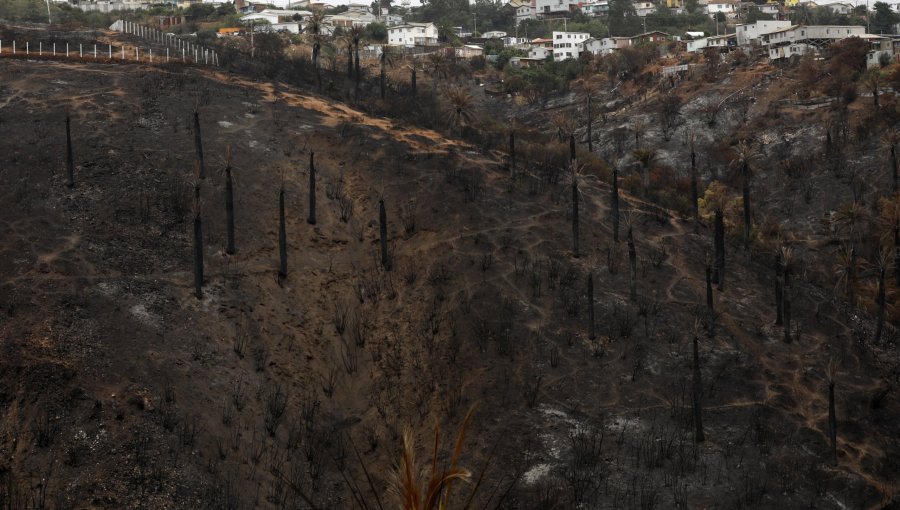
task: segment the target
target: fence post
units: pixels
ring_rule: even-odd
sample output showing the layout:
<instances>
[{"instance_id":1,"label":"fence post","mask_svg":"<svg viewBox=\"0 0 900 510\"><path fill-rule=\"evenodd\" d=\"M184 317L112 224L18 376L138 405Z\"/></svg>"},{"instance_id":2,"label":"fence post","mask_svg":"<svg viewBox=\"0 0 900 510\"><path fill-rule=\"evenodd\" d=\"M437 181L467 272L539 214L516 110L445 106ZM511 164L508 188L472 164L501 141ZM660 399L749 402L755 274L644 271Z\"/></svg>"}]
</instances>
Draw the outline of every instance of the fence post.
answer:
<instances>
[{"instance_id":1,"label":"fence post","mask_svg":"<svg viewBox=\"0 0 900 510\"><path fill-rule=\"evenodd\" d=\"M56 56L56 44L54 41L53 46L53 55Z\"/></svg>"},{"instance_id":2,"label":"fence post","mask_svg":"<svg viewBox=\"0 0 900 510\"><path fill-rule=\"evenodd\" d=\"M95 43L94 48L94 58L97 59L97 46Z\"/></svg>"},{"instance_id":3,"label":"fence post","mask_svg":"<svg viewBox=\"0 0 900 510\"><path fill-rule=\"evenodd\" d=\"M112 53L111 50L111 46L110 44L108 49L109 53L109 57L107 57L111 60L112 59L111 54Z\"/></svg>"},{"instance_id":4,"label":"fence post","mask_svg":"<svg viewBox=\"0 0 900 510\"><path fill-rule=\"evenodd\" d=\"M13 40L13 55L15 55L16 51L16 42L17 41Z\"/></svg>"},{"instance_id":5,"label":"fence post","mask_svg":"<svg viewBox=\"0 0 900 510\"><path fill-rule=\"evenodd\" d=\"M182 60L184 63L185 59L185 51L183 47L182 48Z\"/></svg>"},{"instance_id":6,"label":"fence post","mask_svg":"<svg viewBox=\"0 0 900 510\"><path fill-rule=\"evenodd\" d=\"M168 64L169 60L169 49L167 46L166 51L166 61Z\"/></svg>"},{"instance_id":7,"label":"fence post","mask_svg":"<svg viewBox=\"0 0 900 510\"><path fill-rule=\"evenodd\" d=\"M135 60L138 61L139 61L139 49L137 46L135 49L135 56L136 54Z\"/></svg>"},{"instance_id":8,"label":"fence post","mask_svg":"<svg viewBox=\"0 0 900 510\"><path fill-rule=\"evenodd\" d=\"M66 56L68 59L69 55L69 44L67 41L66 46Z\"/></svg>"},{"instance_id":9,"label":"fence post","mask_svg":"<svg viewBox=\"0 0 900 510\"><path fill-rule=\"evenodd\" d=\"M30 50L29 48L30 42L28 41L26 41L26 55L28 55L30 54Z\"/></svg>"},{"instance_id":10,"label":"fence post","mask_svg":"<svg viewBox=\"0 0 900 510\"><path fill-rule=\"evenodd\" d=\"M79 57L82 58L83 58L83 46L80 42L79 47Z\"/></svg>"},{"instance_id":11,"label":"fence post","mask_svg":"<svg viewBox=\"0 0 900 510\"><path fill-rule=\"evenodd\" d=\"M39 56L42 56L42 42L39 42Z\"/></svg>"},{"instance_id":12,"label":"fence post","mask_svg":"<svg viewBox=\"0 0 900 510\"><path fill-rule=\"evenodd\" d=\"M149 59L151 63L153 62L152 49L152 47L150 47L149 52Z\"/></svg>"}]
</instances>

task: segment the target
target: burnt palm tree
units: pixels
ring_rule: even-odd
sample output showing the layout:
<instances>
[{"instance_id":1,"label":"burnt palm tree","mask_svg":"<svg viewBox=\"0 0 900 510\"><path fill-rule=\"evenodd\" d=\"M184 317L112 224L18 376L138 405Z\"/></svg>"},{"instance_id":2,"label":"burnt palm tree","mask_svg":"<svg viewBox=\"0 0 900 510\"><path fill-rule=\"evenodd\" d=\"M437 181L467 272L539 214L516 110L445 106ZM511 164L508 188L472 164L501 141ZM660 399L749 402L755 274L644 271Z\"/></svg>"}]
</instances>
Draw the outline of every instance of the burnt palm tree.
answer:
<instances>
[{"instance_id":1,"label":"burnt palm tree","mask_svg":"<svg viewBox=\"0 0 900 510\"><path fill-rule=\"evenodd\" d=\"M699 215L699 199L698 178L696 165L695 136L693 132L690 135L690 181L691 191L692 209L694 224L694 232L699 233L700 218Z\"/></svg>"},{"instance_id":2,"label":"burnt palm tree","mask_svg":"<svg viewBox=\"0 0 900 510\"><path fill-rule=\"evenodd\" d=\"M882 143L884 147L888 149L889 157L889 161L891 169L891 174L892 192L897 193L898 191L898 170L897 147L898 143L900 143L900 132L895 129L890 129L882 138Z\"/></svg>"},{"instance_id":3,"label":"burnt palm tree","mask_svg":"<svg viewBox=\"0 0 900 510\"><path fill-rule=\"evenodd\" d=\"M761 156L761 151L757 148L755 143L744 140L739 142L733 149L734 157L731 164L737 168L737 175L740 181L742 193L743 205L743 241L745 249L749 249L751 224L750 183L752 176L752 163Z\"/></svg>"},{"instance_id":4,"label":"burnt palm tree","mask_svg":"<svg viewBox=\"0 0 900 510\"><path fill-rule=\"evenodd\" d=\"M411 90L412 96L415 97L417 93L417 69L414 60L411 66L410 65L411 73L410 80Z\"/></svg>"},{"instance_id":5,"label":"burnt palm tree","mask_svg":"<svg viewBox=\"0 0 900 510\"><path fill-rule=\"evenodd\" d=\"M786 344L792 342L791 323L792 318L791 313L791 272L793 268L794 260L794 256L793 249L788 246L782 246L780 253L780 259L782 266L783 283L782 292L782 309L784 332L784 340Z\"/></svg>"},{"instance_id":6,"label":"burnt palm tree","mask_svg":"<svg viewBox=\"0 0 900 510\"><path fill-rule=\"evenodd\" d=\"M631 221L627 221L627 240L629 259L630 281L630 298L633 302L637 300L636 285L636 275L637 263L636 252L633 234L633 228Z\"/></svg>"},{"instance_id":7,"label":"burnt palm tree","mask_svg":"<svg viewBox=\"0 0 900 510\"><path fill-rule=\"evenodd\" d=\"M835 267L835 272L838 277L836 287L842 290L848 301L851 306L855 306L855 292L857 276L859 270L858 263L858 258L856 250L851 244L846 244L838 251L838 261Z\"/></svg>"},{"instance_id":8,"label":"burnt palm tree","mask_svg":"<svg viewBox=\"0 0 900 510\"><path fill-rule=\"evenodd\" d=\"M427 55L428 66L431 70L432 86L432 94L436 96L438 83L442 83L449 77L449 63L445 53L441 51L435 51Z\"/></svg>"},{"instance_id":9,"label":"burnt palm tree","mask_svg":"<svg viewBox=\"0 0 900 510\"><path fill-rule=\"evenodd\" d=\"M391 262L389 257L388 248L387 220L385 207L383 198L379 200L379 210L380 242L382 265L386 271L390 271L391 267Z\"/></svg>"},{"instance_id":10,"label":"burnt palm tree","mask_svg":"<svg viewBox=\"0 0 900 510\"><path fill-rule=\"evenodd\" d=\"M880 221L883 231L882 244L886 246L892 243L894 252L893 259L893 273L896 285L900 288L900 195L891 196L880 199L881 210Z\"/></svg>"},{"instance_id":11,"label":"burnt palm tree","mask_svg":"<svg viewBox=\"0 0 900 510\"><path fill-rule=\"evenodd\" d=\"M635 150L631 153L635 159L641 163L641 168L642 196L646 197L650 186L650 170L656 163L658 156L655 149L647 148L640 148Z\"/></svg>"},{"instance_id":12,"label":"burnt palm tree","mask_svg":"<svg viewBox=\"0 0 900 510\"><path fill-rule=\"evenodd\" d=\"M364 28L360 26L354 26L349 29L348 36L352 42L354 50L354 55L355 63L354 67L355 77L355 84L356 92L358 93L359 86L361 78L360 57L360 44L363 39L365 32Z\"/></svg>"},{"instance_id":13,"label":"burnt palm tree","mask_svg":"<svg viewBox=\"0 0 900 510\"><path fill-rule=\"evenodd\" d=\"M708 311L711 317L714 312L714 307L712 283L713 282L712 273L712 259L707 252L705 259L705 271L706 293L706 302Z\"/></svg>"},{"instance_id":14,"label":"burnt palm tree","mask_svg":"<svg viewBox=\"0 0 900 510\"><path fill-rule=\"evenodd\" d=\"M199 113L196 109L193 113L194 135L194 139L196 155L199 166L199 179L205 179L205 169L200 126Z\"/></svg>"},{"instance_id":15,"label":"burnt palm tree","mask_svg":"<svg viewBox=\"0 0 900 510\"><path fill-rule=\"evenodd\" d=\"M445 93L445 98L447 102L447 107L448 119L450 126L457 128L462 136L465 130L475 121L474 99L467 89L458 86L454 86L447 89Z\"/></svg>"},{"instance_id":16,"label":"burnt palm tree","mask_svg":"<svg viewBox=\"0 0 900 510\"><path fill-rule=\"evenodd\" d=\"M619 242L620 207L620 200L618 184L618 162L614 160L613 167L611 197L611 211L613 227L613 237L615 242Z\"/></svg>"},{"instance_id":17,"label":"burnt palm tree","mask_svg":"<svg viewBox=\"0 0 900 510\"><path fill-rule=\"evenodd\" d=\"M589 273L587 283L589 327L589 339L592 340L596 339L595 333L595 329L594 290L592 273Z\"/></svg>"},{"instance_id":18,"label":"burnt palm tree","mask_svg":"<svg viewBox=\"0 0 900 510\"><path fill-rule=\"evenodd\" d=\"M593 152L592 122L593 118L593 102L597 93L600 89L599 84L595 81L587 79L580 80L579 86L580 92L585 101L587 117L586 120L586 132L588 148L588 152Z\"/></svg>"},{"instance_id":19,"label":"burnt palm tree","mask_svg":"<svg viewBox=\"0 0 900 510\"><path fill-rule=\"evenodd\" d=\"M573 177L572 182L572 219L573 241L573 257L577 258L580 256L579 247L579 200L578 177L574 159L572 162Z\"/></svg>"},{"instance_id":20,"label":"burnt palm tree","mask_svg":"<svg viewBox=\"0 0 900 510\"><path fill-rule=\"evenodd\" d=\"M354 41L352 36L349 32L340 39L341 44L346 45L347 59L347 78L348 80L353 78L353 55Z\"/></svg>"},{"instance_id":21,"label":"burnt palm tree","mask_svg":"<svg viewBox=\"0 0 900 510\"><path fill-rule=\"evenodd\" d=\"M313 46L312 61L316 74L317 82L319 89L322 87L319 61L322 45L324 38L321 30L324 23L324 12L320 10L315 10L309 20L306 28Z\"/></svg>"},{"instance_id":22,"label":"burnt palm tree","mask_svg":"<svg viewBox=\"0 0 900 510\"><path fill-rule=\"evenodd\" d=\"M67 181L67 186L71 188L74 187L74 163L72 143L71 139L70 120L70 116L68 110L66 112L65 124L66 128L66 164L68 183Z\"/></svg>"},{"instance_id":23,"label":"burnt palm tree","mask_svg":"<svg viewBox=\"0 0 900 510\"><path fill-rule=\"evenodd\" d=\"M235 242L235 227L234 212L233 189L231 158L231 150L230 145L226 147L225 184L225 200L226 218L227 240L227 245L225 250L226 254L232 255L236 253Z\"/></svg>"},{"instance_id":24,"label":"burnt palm tree","mask_svg":"<svg viewBox=\"0 0 900 510\"><path fill-rule=\"evenodd\" d=\"M386 95L386 66L393 66L394 55L389 46L383 46L382 49L380 59L380 96L383 101Z\"/></svg>"}]
</instances>

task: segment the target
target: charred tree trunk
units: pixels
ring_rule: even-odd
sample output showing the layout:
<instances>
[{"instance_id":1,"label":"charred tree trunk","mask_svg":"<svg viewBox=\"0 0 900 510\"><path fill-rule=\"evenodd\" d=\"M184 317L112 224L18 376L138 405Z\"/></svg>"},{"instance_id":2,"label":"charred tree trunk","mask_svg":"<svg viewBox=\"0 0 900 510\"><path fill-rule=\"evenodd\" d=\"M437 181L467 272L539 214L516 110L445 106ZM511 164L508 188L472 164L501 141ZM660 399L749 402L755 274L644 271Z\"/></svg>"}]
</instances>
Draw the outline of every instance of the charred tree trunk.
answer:
<instances>
[{"instance_id":1,"label":"charred tree trunk","mask_svg":"<svg viewBox=\"0 0 900 510\"><path fill-rule=\"evenodd\" d=\"M837 434L837 430L835 403L834 382L832 378L828 383L829 395L829 414L828 418L829 432L829 436L831 445L831 459L832 465L837 466L837 443L836 438Z\"/></svg>"},{"instance_id":2,"label":"charred tree trunk","mask_svg":"<svg viewBox=\"0 0 900 510\"><path fill-rule=\"evenodd\" d=\"M886 264L882 264L879 271L879 276L876 299L877 309L877 316L874 343L879 345L883 331L885 315L886 298L885 293L885 282Z\"/></svg>"},{"instance_id":3,"label":"charred tree trunk","mask_svg":"<svg viewBox=\"0 0 900 510\"><path fill-rule=\"evenodd\" d=\"M203 299L202 289L204 278L203 244L202 229L202 221L199 206L194 215L193 225L194 241L194 279L195 295L197 299Z\"/></svg>"},{"instance_id":4,"label":"charred tree trunk","mask_svg":"<svg viewBox=\"0 0 900 510\"><path fill-rule=\"evenodd\" d=\"M386 211L383 199L379 201L380 243L382 264L386 271L390 271L391 267L391 262L389 258L387 241L387 224Z\"/></svg>"},{"instance_id":5,"label":"charred tree trunk","mask_svg":"<svg viewBox=\"0 0 900 510\"><path fill-rule=\"evenodd\" d=\"M307 222L312 225L316 225L316 171L314 163L314 152L310 151L309 174L309 215L307 219Z\"/></svg>"},{"instance_id":6,"label":"charred tree trunk","mask_svg":"<svg viewBox=\"0 0 900 510\"><path fill-rule=\"evenodd\" d=\"M592 134L592 100L590 96L588 96L587 101L587 134L588 148L589 152L593 153Z\"/></svg>"},{"instance_id":7,"label":"charred tree trunk","mask_svg":"<svg viewBox=\"0 0 900 510\"><path fill-rule=\"evenodd\" d=\"M900 288L900 226L895 226L893 230L894 230L894 272L895 284Z\"/></svg>"},{"instance_id":8,"label":"charred tree trunk","mask_svg":"<svg viewBox=\"0 0 900 510\"><path fill-rule=\"evenodd\" d=\"M617 166L613 168L611 197L612 203L611 209L613 228L613 237L615 242L619 242L619 224L620 220L619 209L619 201L618 176Z\"/></svg>"},{"instance_id":9,"label":"charred tree trunk","mask_svg":"<svg viewBox=\"0 0 900 510\"><path fill-rule=\"evenodd\" d=\"M352 40L348 45L348 53L347 74L347 78L352 80L353 74L353 45Z\"/></svg>"},{"instance_id":10,"label":"charred tree trunk","mask_svg":"<svg viewBox=\"0 0 900 510\"><path fill-rule=\"evenodd\" d=\"M516 166L515 136L515 132L511 131L509 135L509 168L511 176L515 176Z\"/></svg>"},{"instance_id":11,"label":"charred tree trunk","mask_svg":"<svg viewBox=\"0 0 900 510\"><path fill-rule=\"evenodd\" d=\"M313 54L312 59L316 74L318 88L321 90L322 86L321 74L319 64L319 59L321 48L321 43L317 40L313 46Z\"/></svg>"},{"instance_id":12,"label":"charred tree trunk","mask_svg":"<svg viewBox=\"0 0 900 510\"><path fill-rule=\"evenodd\" d=\"M385 88L386 86L386 72L383 63L380 70L380 98L384 101L386 94Z\"/></svg>"},{"instance_id":13,"label":"charred tree trunk","mask_svg":"<svg viewBox=\"0 0 900 510\"><path fill-rule=\"evenodd\" d=\"M587 282L589 326L589 340L595 340L595 329L594 289L592 273L589 273Z\"/></svg>"},{"instance_id":14,"label":"charred tree trunk","mask_svg":"<svg viewBox=\"0 0 900 510\"><path fill-rule=\"evenodd\" d=\"M279 273L278 271L279 282L282 282L287 276L287 251L286 228L285 205L285 193L283 185L279 193Z\"/></svg>"},{"instance_id":15,"label":"charred tree trunk","mask_svg":"<svg viewBox=\"0 0 900 510\"><path fill-rule=\"evenodd\" d=\"M776 316L775 325L779 326L783 324L783 295L782 272L782 263L780 255L777 255L775 261L775 287L776 309Z\"/></svg>"},{"instance_id":16,"label":"charred tree trunk","mask_svg":"<svg viewBox=\"0 0 900 510\"><path fill-rule=\"evenodd\" d=\"M70 129L70 118L68 112L66 115L66 164L68 183L67 181L67 186L71 188L74 187L74 163L73 152Z\"/></svg>"},{"instance_id":17,"label":"charred tree trunk","mask_svg":"<svg viewBox=\"0 0 900 510\"><path fill-rule=\"evenodd\" d=\"M225 184L225 202L226 216L227 240L226 253L232 255L236 253L235 240L235 227L234 212L233 191L232 170L230 164L230 152L226 163L225 174L226 183Z\"/></svg>"},{"instance_id":18,"label":"charred tree trunk","mask_svg":"<svg viewBox=\"0 0 900 510\"><path fill-rule=\"evenodd\" d=\"M695 430L695 440L702 443L705 439L702 421L702 379L700 367L698 340L699 334L695 333L693 337L693 410Z\"/></svg>"},{"instance_id":19,"label":"charred tree trunk","mask_svg":"<svg viewBox=\"0 0 900 510\"><path fill-rule=\"evenodd\" d=\"M791 343L792 339L791 332L791 288L789 272L787 268L784 268L784 283L782 291L783 326L785 343Z\"/></svg>"},{"instance_id":20,"label":"charred tree trunk","mask_svg":"<svg viewBox=\"0 0 900 510\"><path fill-rule=\"evenodd\" d=\"M205 179L205 168L202 144L199 116L199 111L194 111L194 139L196 155L199 166L199 179Z\"/></svg>"},{"instance_id":21,"label":"charred tree trunk","mask_svg":"<svg viewBox=\"0 0 900 510\"><path fill-rule=\"evenodd\" d=\"M712 287L712 269L708 261L705 268L706 286L706 301L708 310L711 316L714 312L713 290Z\"/></svg>"},{"instance_id":22,"label":"charred tree trunk","mask_svg":"<svg viewBox=\"0 0 900 510\"><path fill-rule=\"evenodd\" d=\"M637 262L635 246L633 236L633 230L631 226L629 226L627 232L627 240L629 256L630 282L630 297L632 301L637 301L636 286L636 276Z\"/></svg>"},{"instance_id":23,"label":"charred tree trunk","mask_svg":"<svg viewBox=\"0 0 900 510\"><path fill-rule=\"evenodd\" d=\"M570 161L574 162L575 161L577 156L576 153L576 147L574 134L572 134L571 133L569 143L570 141ZM573 170L574 172L574 168L573 166Z\"/></svg>"},{"instance_id":24,"label":"charred tree trunk","mask_svg":"<svg viewBox=\"0 0 900 510\"><path fill-rule=\"evenodd\" d=\"M417 90L417 72L415 68L413 66L411 73L411 91L413 96L416 96Z\"/></svg>"},{"instance_id":25,"label":"charred tree trunk","mask_svg":"<svg viewBox=\"0 0 900 510\"><path fill-rule=\"evenodd\" d=\"M576 259L580 256L579 245L579 206L578 185L577 178L573 178L572 189L572 220L573 242L573 255Z\"/></svg>"},{"instance_id":26,"label":"charred tree trunk","mask_svg":"<svg viewBox=\"0 0 900 510\"><path fill-rule=\"evenodd\" d=\"M898 163L896 155L896 146L893 144L891 144L890 153L891 157L892 177L892 190L895 194L900 188L898 188Z\"/></svg>"},{"instance_id":27,"label":"charred tree trunk","mask_svg":"<svg viewBox=\"0 0 900 510\"><path fill-rule=\"evenodd\" d=\"M715 247L715 264L714 279L717 284L718 291L724 291L725 253L725 239L723 213L721 209L715 209L715 237L714 241Z\"/></svg>"},{"instance_id":28,"label":"charred tree trunk","mask_svg":"<svg viewBox=\"0 0 900 510\"><path fill-rule=\"evenodd\" d=\"M359 90L361 78L361 71L359 51L359 44L357 41L355 44L355 95L358 97Z\"/></svg>"},{"instance_id":29,"label":"charred tree trunk","mask_svg":"<svg viewBox=\"0 0 900 510\"><path fill-rule=\"evenodd\" d=\"M745 249L749 249L750 245L751 216L750 199L749 177L745 174L742 180L743 215L744 224L743 227L743 240Z\"/></svg>"},{"instance_id":30,"label":"charred tree trunk","mask_svg":"<svg viewBox=\"0 0 900 510\"><path fill-rule=\"evenodd\" d=\"M696 168L696 154L692 143L690 156L691 162L690 179L692 206L692 211L694 223L694 232L699 233L700 218L699 220L699 202L698 204L699 197L698 182Z\"/></svg>"}]
</instances>

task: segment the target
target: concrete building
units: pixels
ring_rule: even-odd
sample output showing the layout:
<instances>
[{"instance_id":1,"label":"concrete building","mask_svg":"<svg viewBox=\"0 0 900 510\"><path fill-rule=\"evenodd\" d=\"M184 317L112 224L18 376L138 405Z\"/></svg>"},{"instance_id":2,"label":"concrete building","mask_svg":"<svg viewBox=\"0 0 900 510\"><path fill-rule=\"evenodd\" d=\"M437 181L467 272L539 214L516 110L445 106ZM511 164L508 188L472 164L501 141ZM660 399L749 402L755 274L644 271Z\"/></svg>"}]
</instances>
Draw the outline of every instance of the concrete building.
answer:
<instances>
[{"instance_id":1,"label":"concrete building","mask_svg":"<svg viewBox=\"0 0 900 510\"><path fill-rule=\"evenodd\" d=\"M553 49L553 61L560 61L568 59L577 58L583 49L583 45L590 37L590 33L574 32L560 32L552 31Z\"/></svg>"},{"instance_id":2,"label":"concrete building","mask_svg":"<svg viewBox=\"0 0 900 510\"><path fill-rule=\"evenodd\" d=\"M404 46L408 47L437 45L438 30L435 24L429 22L427 23L410 23L393 26L388 28L388 45Z\"/></svg>"},{"instance_id":3,"label":"concrete building","mask_svg":"<svg viewBox=\"0 0 900 510\"><path fill-rule=\"evenodd\" d=\"M758 42L761 35L791 27L791 21L762 20L752 24L738 24L735 31L736 37L736 42L738 46L747 46Z\"/></svg>"}]
</instances>

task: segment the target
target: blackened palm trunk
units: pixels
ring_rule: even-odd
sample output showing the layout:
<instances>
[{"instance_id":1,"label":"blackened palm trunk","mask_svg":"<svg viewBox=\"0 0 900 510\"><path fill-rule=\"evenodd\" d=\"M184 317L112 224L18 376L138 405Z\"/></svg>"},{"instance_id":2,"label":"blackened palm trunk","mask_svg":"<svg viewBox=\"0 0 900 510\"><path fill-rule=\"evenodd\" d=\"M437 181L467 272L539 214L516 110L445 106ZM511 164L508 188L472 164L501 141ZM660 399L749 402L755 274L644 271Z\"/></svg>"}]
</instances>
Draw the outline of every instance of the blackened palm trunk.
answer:
<instances>
[{"instance_id":1,"label":"blackened palm trunk","mask_svg":"<svg viewBox=\"0 0 900 510\"><path fill-rule=\"evenodd\" d=\"M587 130L588 148L589 152L593 153L592 136L592 100L590 96L588 96L587 101Z\"/></svg>"},{"instance_id":2,"label":"blackened palm trunk","mask_svg":"<svg viewBox=\"0 0 900 510\"><path fill-rule=\"evenodd\" d=\"M353 74L353 44L351 41L348 45L348 53L347 74L347 78L352 80Z\"/></svg>"},{"instance_id":3,"label":"blackened palm trunk","mask_svg":"<svg viewBox=\"0 0 900 510\"><path fill-rule=\"evenodd\" d=\"M776 276L775 281L776 315L775 325L779 326L783 324L783 288L780 276Z\"/></svg>"},{"instance_id":4,"label":"blackened palm trunk","mask_svg":"<svg viewBox=\"0 0 900 510\"><path fill-rule=\"evenodd\" d=\"M719 291L724 291L725 254L724 229L723 213L721 209L716 209L715 214L715 264L714 279L717 285Z\"/></svg>"},{"instance_id":5,"label":"blackened palm trunk","mask_svg":"<svg viewBox=\"0 0 900 510\"><path fill-rule=\"evenodd\" d=\"M594 340L595 338L595 329L594 290L592 273L589 273L587 282L589 321L589 339Z\"/></svg>"},{"instance_id":6,"label":"blackened palm trunk","mask_svg":"<svg viewBox=\"0 0 900 510\"><path fill-rule=\"evenodd\" d=\"M712 269L708 261L705 267L706 293L706 301L708 310L711 315L714 311L713 293L712 286Z\"/></svg>"},{"instance_id":7,"label":"blackened palm trunk","mask_svg":"<svg viewBox=\"0 0 900 510\"><path fill-rule=\"evenodd\" d=\"M690 156L691 160L690 178L693 220L694 220L694 232L699 233L699 226L700 222L699 217L699 196L696 167L696 155L692 143Z\"/></svg>"},{"instance_id":8,"label":"blackened palm trunk","mask_svg":"<svg viewBox=\"0 0 900 510\"><path fill-rule=\"evenodd\" d=\"M322 87L321 76L319 65L319 57L321 48L321 44L319 42L315 42L313 48L313 54L312 59L316 74L318 88L321 90Z\"/></svg>"},{"instance_id":9,"label":"blackened palm trunk","mask_svg":"<svg viewBox=\"0 0 900 510\"><path fill-rule=\"evenodd\" d=\"M383 199L382 198L379 202L380 241L382 264L385 269L389 271L391 268L391 262L389 258L387 242L387 224L386 211Z\"/></svg>"},{"instance_id":10,"label":"blackened palm trunk","mask_svg":"<svg viewBox=\"0 0 900 510\"><path fill-rule=\"evenodd\" d=\"M702 443L705 439L702 421L702 379L700 367L698 340L698 334L693 335L693 410L695 430L695 440Z\"/></svg>"},{"instance_id":11,"label":"blackened palm trunk","mask_svg":"<svg viewBox=\"0 0 900 510\"><path fill-rule=\"evenodd\" d=\"M417 91L417 72L415 68L412 68L411 75L411 91L413 96L415 96Z\"/></svg>"},{"instance_id":12,"label":"blackened palm trunk","mask_svg":"<svg viewBox=\"0 0 900 510\"><path fill-rule=\"evenodd\" d=\"M316 171L314 163L314 152L310 152L309 175L309 215L307 221L309 224L316 225Z\"/></svg>"},{"instance_id":13,"label":"blackened palm trunk","mask_svg":"<svg viewBox=\"0 0 900 510\"><path fill-rule=\"evenodd\" d=\"M225 170L225 176L226 180L225 187L225 201L227 232L227 242L226 253L232 255L236 253L235 242L235 224L234 215L233 188L232 173L230 163L227 163Z\"/></svg>"},{"instance_id":14,"label":"blackened palm trunk","mask_svg":"<svg viewBox=\"0 0 900 510\"><path fill-rule=\"evenodd\" d=\"M68 114L66 116L66 163L68 182L68 187L74 187L74 162L73 153L70 130L70 118Z\"/></svg>"},{"instance_id":15,"label":"blackened palm trunk","mask_svg":"<svg viewBox=\"0 0 900 510\"><path fill-rule=\"evenodd\" d=\"M199 166L199 179L205 179L205 168L202 144L199 116L199 112L195 111L194 114L194 138L196 155Z\"/></svg>"},{"instance_id":16,"label":"blackened palm trunk","mask_svg":"<svg viewBox=\"0 0 900 510\"><path fill-rule=\"evenodd\" d=\"M880 339L883 332L885 313L886 298L885 293L885 278L886 268L884 264L882 264L879 273L879 277L876 301L877 307L877 317L874 341L876 345L880 343Z\"/></svg>"},{"instance_id":17,"label":"blackened palm trunk","mask_svg":"<svg viewBox=\"0 0 900 510\"><path fill-rule=\"evenodd\" d=\"M574 134L570 134L570 161L574 162L577 156L576 154L576 150L575 139Z\"/></svg>"},{"instance_id":18,"label":"blackened palm trunk","mask_svg":"<svg viewBox=\"0 0 900 510\"><path fill-rule=\"evenodd\" d=\"M385 95L386 75L384 65L382 65L380 72L380 96L383 101L385 99Z\"/></svg>"},{"instance_id":19,"label":"blackened palm trunk","mask_svg":"<svg viewBox=\"0 0 900 510\"><path fill-rule=\"evenodd\" d=\"M194 277L195 295L198 300L203 298L202 288L204 277L203 243L202 230L202 222L200 213L198 210L195 214L193 223L194 239Z\"/></svg>"},{"instance_id":20,"label":"blackened palm trunk","mask_svg":"<svg viewBox=\"0 0 900 510\"><path fill-rule=\"evenodd\" d=\"M285 204L285 192L283 187L282 187L279 194L279 270L278 274L279 278L279 282L283 280L287 277L287 252L286 229Z\"/></svg>"},{"instance_id":21,"label":"blackened palm trunk","mask_svg":"<svg viewBox=\"0 0 900 510\"><path fill-rule=\"evenodd\" d=\"M837 443L836 438L837 434L837 430L835 403L834 380L829 380L829 414L828 419L829 431L829 435L831 446L831 459L832 465L837 466Z\"/></svg>"},{"instance_id":22,"label":"blackened palm trunk","mask_svg":"<svg viewBox=\"0 0 900 510\"><path fill-rule=\"evenodd\" d=\"M357 97L358 95L361 78L361 71L359 51L359 42L355 42L355 90Z\"/></svg>"},{"instance_id":23,"label":"blackened palm trunk","mask_svg":"<svg viewBox=\"0 0 900 510\"><path fill-rule=\"evenodd\" d=\"M749 249L750 243L751 215L750 202L749 178L745 175L742 179L743 216L744 218L743 233L743 240L745 249Z\"/></svg>"},{"instance_id":24,"label":"blackened palm trunk","mask_svg":"<svg viewBox=\"0 0 900 510\"><path fill-rule=\"evenodd\" d=\"M573 179L572 190L572 219L573 241L573 255L576 259L580 256L579 245L579 203L577 179Z\"/></svg>"},{"instance_id":25,"label":"blackened palm trunk","mask_svg":"<svg viewBox=\"0 0 900 510\"><path fill-rule=\"evenodd\" d=\"M785 271L785 279L782 294L783 323L784 337L785 343L789 343L792 341L791 330L791 287L787 271Z\"/></svg>"},{"instance_id":26,"label":"blackened palm trunk","mask_svg":"<svg viewBox=\"0 0 900 510\"><path fill-rule=\"evenodd\" d=\"M630 280L630 297L634 302L637 298L636 291L636 270L637 266L636 251L633 236L633 231L630 225L627 232L627 240L629 256Z\"/></svg>"},{"instance_id":27,"label":"blackened palm trunk","mask_svg":"<svg viewBox=\"0 0 900 510\"><path fill-rule=\"evenodd\" d=\"M613 228L613 237L615 242L619 242L619 200L618 177L618 171L616 167L613 168L612 183L612 190L611 194L612 206L611 208Z\"/></svg>"},{"instance_id":28,"label":"blackened palm trunk","mask_svg":"<svg viewBox=\"0 0 900 510\"><path fill-rule=\"evenodd\" d=\"M894 226L894 270L895 284L900 288L900 226Z\"/></svg>"},{"instance_id":29,"label":"blackened palm trunk","mask_svg":"<svg viewBox=\"0 0 900 510\"><path fill-rule=\"evenodd\" d=\"M896 146L892 143L890 150L891 155L892 173L892 191L896 193L898 190L898 163L896 155Z\"/></svg>"},{"instance_id":30,"label":"blackened palm trunk","mask_svg":"<svg viewBox=\"0 0 900 510\"><path fill-rule=\"evenodd\" d=\"M514 176L515 175L516 165L515 139L515 133L510 131L509 140L509 160L510 174Z\"/></svg>"}]
</instances>

